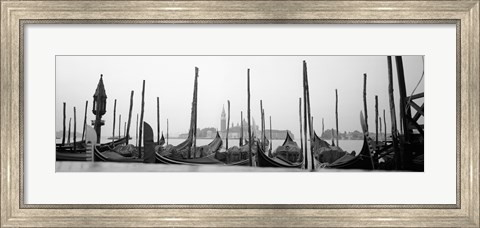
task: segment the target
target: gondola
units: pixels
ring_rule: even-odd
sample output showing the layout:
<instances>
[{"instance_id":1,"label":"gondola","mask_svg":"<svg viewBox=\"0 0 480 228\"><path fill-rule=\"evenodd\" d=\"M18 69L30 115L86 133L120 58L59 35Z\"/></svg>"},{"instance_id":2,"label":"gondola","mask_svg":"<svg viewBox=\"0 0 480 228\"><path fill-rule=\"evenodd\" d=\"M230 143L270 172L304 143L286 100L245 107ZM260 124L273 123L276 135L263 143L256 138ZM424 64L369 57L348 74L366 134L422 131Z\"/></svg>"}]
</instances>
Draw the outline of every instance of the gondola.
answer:
<instances>
[{"instance_id":1,"label":"gondola","mask_svg":"<svg viewBox=\"0 0 480 228\"><path fill-rule=\"evenodd\" d=\"M83 148L84 149L77 149L77 153L76 151L75 153L73 149L65 150L56 150L56 161L86 161L90 160L91 156L91 154L87 154L86 147L86 143ZM118 141L106 143L99 145L94 147L94 151L96 150L102 152L110 150L110 148L114 148L117 146L122 144L122 140L118 140ZM123 141L124 144L127 141Z\"/></svg>"},{"instance_id":2,"label":"gondola","mask_svg":"<svg viewBox=\"0 0 480 228\"><path fill-rule=\"evenodd\" d=\"M112 151L105 151L101 152L96 145L94 148L94 161L107 162L143 162L143 159L134 157L125 157Z\"/></svg>"},{"instance_id":3,"label":"gondola","mask_svg":"<svg viewBox=\"0 0 480 228\"><path fill-rule=\"evenodd\" d=\"M321 139L316 133L315 131L314 133L313 144L314 148L329 148L331 147L329 143Z\"/></svg>"},{"instance_id":4,"label":"gondola","mask_svg":"<svg viewBox=\"0 0 480 228\"><path fill-rule=\"evenodd\" d=\"M372 170L373 168L371 158L370 160L371 154L371 146L372 140L368 137L368 133L366 129L365 119L364 121L363 113L360 113L360 117L363 133L364 131L364 142L361 150L359 154L355 156L347 153L342 157L330 164L326 166L326 168L345 169L359 169Z\"/></svg>"},{"instance_id":5,"label":"gondola","mask_svg":"<svg viewBox=\"0 0 480 228\"><path fill-rule=\"evenodd\" d=\"M144 144L144 153L142 158L134 157L126 157L119 154L112 150L114 147L111 148L107 146L94 146L94 161L107 162L119 162L142 163L155 163L154 156L154 149L153 134L153 130L147 122L143 122L144 126L144 138L143 136ZM122 139L116 141L114 142L120 143Z\"/></svg>"},{"instance_id":6,"label":"gondola","mask_svg":"<svg viewBox=\"0 0 480 228\"><path fill-rule=\"evenodd\" d=\"M313 144L313 149L317 159L320 163L332 163L336 161L344 156L349 153L344 151L340 148L332 144L332 146L327 142L323 140L314 132L314 136L312 146Z\"/></svg>"},{"instance_id":7,"label":"gondola","mask_svg":"<svg viewBox=\"0 0 480 228\"><path fill-rule=\"evenodd\" d=\"M302 160L302 155L301 150L297 143L291 138L290 133L289 134L288 131L285 139L282 145L278 147L275 151L276 157L282 160L286 161L290 163L294 163L297 161Z\"/></svg>"},{"instance_id":8,"label":"gondola","mask_svg":"<svg viewBox=\"0 0 480 228\"><path fill-rule=\"evenodd\" d=\"M112 150L117 146L126 144L127 140L127 138L125 137L118 139L112 142L101 144L96 146L100 152L103 152L108 150Z\"/></svg>"},{"instance_id":9,"label":"gondola","mask_svg":"<svg viewBox=\"0 0 480 228\"><path fill-rule=\"evenodd\" d=\"M242 160L228 164L225 165L229 166L250 166L250 163L248 158L243 160ZM252 156L252 163L254 162L255 158L256 157Z\"/></svg>"},{"instance_id":10,"label":"gondola","mask_svg":"<svg viewBox=\"0 0 480 228\"><path fill-rule=\"evenodd\" d=\"M234 148L230 148L225 152L216 152L215 154L215 158L225 163L229 166L249 166L250 162L249 163L248 147L249 147L248 143L246 143L241 146L235 148L238 148L238 151L234 152L230 151ZM238 156L239 154L240 159L232 162L228 160L229 153L237 153ZM257 149L256 148L256 144L252 145L252 161L254 161L254 156L256 153Z\"/></svg>"},{"instance_id":11,"label":"gondola","mask_svg":"<svg viewBox=\"0 0 480 228\"><path fill-rule=\"evenodd\" d=\"M200 158L188 159L181 160L179 159L175 159L160 155L160 154L156 153L156 162L159 163L165 164L186 165L222 165L226 164L214 158L214 154L212 154L208 156Z\"/></svg>"},{"instance_id":12,"label":"gondola","mask_svg":"<svg viewBox=\"0 0 480 228\"><path fill-rule=\"evenodd\" d=\"M263 149L259 146L257 146L257 150L258 150L257 154L258 166L261 167L272 167L291 168L301 168L303 161L299 163L291 163L281 159L274 157L276 158L269 158L265 153Z\"/></svg>"},{"instance_id":13,"label":"gondola","mask_svg":"<svg viewBox=\"0 0 480 228\"><path fill-rule=\"evenodd\" d=\"M191 112L191 116L190 127L187 139L183 142L176 146L163 148L159 148L155 153L155 158L156 162L160 163L169 164L185 164L189 165L208 164L225 164L214 157L216 152L220 149L223 143L218 132L215 138L212 142L205 146L195 147L192 155L191 150L193 146L193 139L196 134L196 130L197 102L198 80L198 68L195 68L195 72L194 89L192 107Z\"/></svg>"},{"instance_id":14,"label":"gondola","mask_svg":"<svg viewBox=\"0 0 480 228\"><path fill-rule=\"evenodd\" d=\"M97 146L103 149L100 150L114 149L113 148L119 145L127 143L126 142L126 137L118 139L112 142L104 143ZM59 152L74 152L74 143L64 144L63 146L60 142L60 144L56 144L56 151ZM76 149L76 153L86 152L86 139L75 143Z\"/></svg>"},{"instance_id":15,"label":"gondola","mask_svg":"<svg viewBox=\"0 0 480 228\"><path fill-rule=\"evenodd\" d=\"M78 153L85 152L86 148L86 144L85 140L84 140L73 143L65 143L67 144L56 143L56 151L59 152L73 152ZM75 149L74 147L75 144Z\"/></svg>"},{"instance_id":16,"label":"gondola","mask_svg":"<svg viewBox=\"0 0 480 228\"><path fill-rule=\"evenodd\" d=\"M64 147L58 147L58 143L56 149L56 161L87 161L92 159L92 155L87 153L87 142L94 142L96 139L96 133L94 129L90 126L86 126L86 140L76 142L77 149L75 153L73 149L73 144L69 144L68 147L62 146ZM111 148L113 149L117 146L125 143L127 139L123 138L118 140L98 145L97 149L103 152Z\"/></svg>"},{"instance_id":17,"label":"gondola","mask_svg":"<svg viewBox=\"0 0 480 228\"><path fill-rule=\"evenodd\" d=\"M162 134L162 135L160 139L157 143L158 146L163 146L165 143L165 139L163 133Z\"/></svg>"},{"instance_id":18,"label":"gondola","mask_svg":"<svg viewBox=\"0 0 480 228\"><path fill-rule=\"evenodd\" d=\"M91 156L91 154L89 154L85 153L85 151L82 153L78 153L62 152L58 152L57 150L56 155L56 161L86 161L90 160Z\"/></svg>"},{"instance_id":19,"label":"gondola","mask_svg":"<svg viewBox=\"0 0 480 228\"><path fill-rule=\"evenodd\" d=\"M207 145L198 147L196 149L199 153L203 153L200 151L207 151L208 155L203 157L193 158L187 159L189 158L184 158L177 156L178 157L173 157L162 155L162 151L156 151L155 154L156 162L166 164L189 165L224 165L225 163L215 158L215 154L223 144L222 140L220 136L217 131L217 134L213 141ZM188 139L177 146L172 148L179 148L185 150L190 150L191 148L185 145L191 145L191 142L188 142L189 139Z\"/></svg>"}]
</instances>

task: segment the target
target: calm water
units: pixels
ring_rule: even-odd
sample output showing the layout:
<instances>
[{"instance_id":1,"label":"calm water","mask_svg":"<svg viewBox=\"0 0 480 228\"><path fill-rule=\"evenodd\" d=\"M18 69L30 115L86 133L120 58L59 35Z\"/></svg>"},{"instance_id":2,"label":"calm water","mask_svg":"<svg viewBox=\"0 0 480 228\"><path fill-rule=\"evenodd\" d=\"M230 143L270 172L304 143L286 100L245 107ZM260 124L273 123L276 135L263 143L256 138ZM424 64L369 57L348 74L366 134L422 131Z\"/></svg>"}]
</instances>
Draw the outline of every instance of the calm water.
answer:
<instances>
[{"instance_id":1,"label":"calm water","mask_svg":"<svg viewBox=\"0 0 480 228\"><path fill-rule=\"evenodd\" d=\"M347 152L356 151L358 155L358 153L361 149L363 144L363 140L339 140L340 147ZM197 146L207 145L209 143L214 139L197 139ZM184 141L186 139L169 139L168 142L169 144L176 145ZM273 149L275 149L279 146L285 141L283 140L272 140L272 145ZM236 139L229 139L229 147L234 146L238 146L240 140ZM112 140L107 139L108 137L109 136L105 137L101 137L101 143L111 142ZM132 138L129 143L135 145L136 145L136 137L132 137ZM61 143L62 139L56 139L56 143ZM300 145L299 140L295 140L296 143ZM327 140L327 142L331 143L331 140ZM225 140L223 140L224 142L223 146L225 146ZM81 138L77 138L78 142ZM71 142L73 142L73 139L71 139ZM156 141L156 137L154 140Z\"/></svg>"}]
</instances>

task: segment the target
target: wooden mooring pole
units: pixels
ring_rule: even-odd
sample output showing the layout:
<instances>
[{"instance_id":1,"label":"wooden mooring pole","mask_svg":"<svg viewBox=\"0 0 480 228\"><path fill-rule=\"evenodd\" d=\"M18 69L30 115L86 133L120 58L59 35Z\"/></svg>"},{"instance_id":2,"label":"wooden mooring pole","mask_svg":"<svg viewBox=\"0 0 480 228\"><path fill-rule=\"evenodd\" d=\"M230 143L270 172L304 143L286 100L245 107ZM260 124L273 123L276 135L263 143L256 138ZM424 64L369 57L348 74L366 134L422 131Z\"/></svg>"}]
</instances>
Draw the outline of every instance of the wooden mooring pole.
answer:
<instances>
[{"instance_id":1,"label":"wooden mooring pole","mask_svg":"<svg viewBox=\"0 0 480 228\"><path fill-rule=\"evenodd\" d=\"M127 146L130 138L130 133L131 119L132 115L133 101L134 92L132 89L131 93L130 100L129 112L127 128L126 133L126 144Z\"/></svg>"},{"instance_id":2,"label":"wooden mooring pole","mask_svg":"<svg viewBox=\"0 0 480 228\"><path fill-rule=\"evenodd\" d=\"M400 101L399 107L400 111L400 125L404 136L400 138L399 143L400 153L402 157L402 169L410 169L411 164L412 160L412 149L407 148L411 139L412 130L410 129L409 118L411 118L411 112L410 105L407 104L407 95L406 90L404 70L402 56L395 56L396 69L397 73L399 91Z\"/></svg>"},{"instance_id":3,"label":"wooden mooring pole","mask_svg":"<svg viewBox=\"0 0 480 228\"><path fill-rule=\"evenodd\" d=\"M336 101L335 115L336 117L336 137L337 147L339 147L339 138L338 121L338 94L337 89L335 89Z\"/></svg>"},{"instance_id":4,"label":"wooden mooring pole","mask_svg":"<svg viewBox=\"0 0 480 228\"><path fill-rule=\"evenodd\" d=\"M251 97L250 96L250 69L247 69L247 109L248 127L248 135L249 141L248 139L249 147L249 165L252 166L253 166L252 157L252 144L251 125L251 118L250 101Z\"/></svg>"},{"instance_id":5,"label":"wooden mooring pole","mask_svg":"<svg viewBox=\"0 0 480 228\"><path fill-rule=\"evenodd\" d=\"M67 143L69 144L70 143L71 133L70 135L71 131L71 118L69 118L68 134Z\"/></svg>"},{"instance_id":6,"label":"wooden mooring pole","mask_svg":"<svg viewBox=\"0 0 480 228\"><path fill-rule=\"evenodd\" d=\"M76 107L73 107L74 117L74 121L73 136L73 144L74 142L73 147L75 153L76 151Z\"/></svg>"},{"instance_id":7,"label":"wooden mooring pole","mask_svg":"<svg viewBox=\"0 0 480 228\"><path fill-rule=\"evenodd\" d=\"M272 125L271 116L269 116L270 128L270 143L269 148L271 152L272 150L272 144L273 146L272 139ZM288 135L288 130L287 133Z\"/></svg>"},{"instance_id":8,"label":"wooden mooring pole","mask_svg":"<svg viewBox=\"0 0 480 228\"><path fill-rule=\"evenodd\" d=\"M230 126L230 102L231 101L227 100L227 125L226 140L226 149L227 151L229 147L228 146L229 129L230 128L229 124Z\"/></svg>"},{"instance_id":9,"label":"wooden mooring pole","mask_svg":"<svg viewBox=\"0 0 480 228\"><path fill-rule=\"evenodd\" d=\"M333 128L331 129L332 141L332 146L335 146L335 136L336 138L335 133Z\"/></svg>"},{"instance_id":10,"label":"wooden mooring pole","mask_svg":"<svg viewBox=\"0 0 480 228\"><path fill-rule=\"evenodd\" d=\"M302 111L301 113L302 107L302 100L301 102L302 98L300 96L299 98L299 115L300 131L300 138L301 154L303 155L304 149L303 145L302 128ZM299 160L304 156L300 156L299 154L298 159Z\"/></svg>"},{"instance_id":11,"label":"wooden mooring pole","mask_svg":"<svg viewBox=\"0 0 480 228\"><path fill-rule=\"evenodd\" d=\"M85 111L83 125L82 136L82 140L81 138L82 142L85 138L85 133L87 118L87 117L88 101L87 99L85 106Z\"/></svg>"},{"instance_id":12,"label":"wooden mooring pole","mask_svg":"<svg viewBox=\"0 0 480 228\"><path fill-rule=\"evenodd\" d=\"M379 122L378 120L379 124L379 136L377 137L381 138L382 136L382 131L383 133L382 129L383 131L382 124L382 117L379 117Z\"/></svg>"},{"instance_id":13,"label":"wooden mooring pole","mask_svg":"<svg viewBox=\"0 0 480 228\"><path fill-rule=\"evenodd\" d=\"M308 144L307 129L308 125L307 116L307 104L306 99L305 80L305 74L304 72L303 79L303 101L304 105L303 109L304 113L303 117L304 125L304 145L305 143L304 150L304 157L305 163L304 168L307 169L308 169Z\"/></svg>"},{"instance_id":14,"label":"wooden mooring pole","mask_svg":"<svg viewBox=\"0 0 480 228\"><path fill-rule=\"evenodd\" d=\"M193 139L193 144L192 148L193 154L193 158L195 158L196 150L197 132L197 113L198 113L197 109L198 91L198 86L199 68L197 67L195 67L195 80L194 99L194 105L195 109L194 116L194 120ZM190 156L189 157L190 159Z\"/></svg>"},{"instance_id":15,"label":"wooden mooring pole","mask_svg":"<svg viewBox=\"0 0 480 228\"><path fill-rule=\"evenodd\" d=\"M160 114L159 97L157 97L157 143L161 142L160 141Z\"/></svg>"},{"instance_id":16,"label":"wooden mooring pole","mask_svg":"<svg viewBox=\"0 0 480 228\"><path fill-rule=\"evenodd\" d=\"M402 164L403 164L403 160L402 155L398 147L398 143L396 118L395 103L394 98L393 79L392 60L391 56L387 56L388 71L388 75L389 87L388 86L389 98L390 108L392 131L391 136L392 134L392 139L394 151L395 169L403 169Z\"/></svg>"},{"instance_id":17,"label":"wooden mooring pole","mask_svg":"<svg viewBox=\"0 0 480 228\"><path fill-rule=\"evenodd\" d=\"M119 113L119 119L118 134L118 138L121 138L121 116Z\"/></svg>"},{"instance_id":18,"label":"wooden mooring pole","mask_svg":"<svg viewBox=\"0 0 480 228\"><path fill-rule=\"evenodd\" d=\"M135 139L136 145L138 148L138 137L139 123L139 116L137 112L136 125L136 139L135 137L136 141Z\"/></svg>"},{"instance_id":19,"label":"wooden mooring pole","mask_svg":"<svg viewBox=\"0 0 480 228\"><path fill-rule=\"evenodd\" d=\"M308 147L307 126L307 118L306 101L305 82L305 75L303 78L303 127L304 133L303 131L304 137L304 151L301 152L304 154L304 161L305 159L304 165L304 169L308 169L308 153L307 155Z\"/></svg>"},{"instance_id":20,"label":"wooden mooring pole","mask_svg":"<svg viewBox=\"0 0 480 228\"><path fill-rule=\"evenodd\" d=\"M310 146L311 166L311 170L315 170L314 156L313 145L313 119L311 113L311 109L309 91L308 75L307 70L307 66L306 61L303 61L304 65L304 73L305 77L306 93L307 104L308 118L309 134Z\"/></svg>"},{"instance_id":21,"label":"wooden mooring pole","mask_svg":"<svg viewBox=\"0 0 480 228\"><path fill-rule=\"evenodd\" d=\"M142 152L141 148L142 144L143 124L144 114L144 107L145 103L144 103L145 85L145 80L143 80L142 92L141 107L139 127L139 131L138 146L139 158L142 158Z\"/></svg>"},{"instance_id":22,"label":"wooden mooring pole","mask_svg":"<svg viewBox=\"0 0 480 228\"><path fill-rule=\"evenodd\" d=\"M385 113L385 109L383 109L383 113L384 129L384 143L386 147L387 144L387 129L386 122Z\"/></svg>"},{"instance_id":23,"label":"wooden mooring pole","mask_svg":"<svg viewBox=\"0 0 480 228\"><path fill-rule=\"evenodd\" d=\"M263 107L262 100L260 100L260 111L261 117L260 122L261 120L261 127L260 125L261 130L261 134L260 138L261 146L263 150L264 151L265 151L264 134L264 130L263 125L264 121L263 116Z\"/></svg>"},{"instance_id":24,"label":"wooden mooring pole","mask_svg":"<svg viewBox=\"0 0 480 228\"><path fill-rule=\"evenodd\" d=\"M243 111L241 111L241 130L240 134L239 147L241 147L243 143L243 130L244 132L243 125Z\"/></svg>"},{"instance_id":25,"label":"wooden mooring pole","mask_svg":"<svg viewBox=\"0 0 480 228\"><path fill-rule=\"evenodd\" d=\"M266 123L264 109L262 109L262 123L263 131L262 129L263 133L262 137L263 139L263 146L265 152L267 148L266 147Z\"/></svg>"},{"instance_id":26,"label":"wooden mooring pole","mask_svg":"<svg viewBox=\"0 0 480 228\"><path fill-rule=\"evenodd\" d=\"M62 144L63 145L65 144L66 128L66 102L63 102L63 129Z\"/></svg>"},{"instance_id":27,"label":"wooden mooring pole","mask_svg":"<svg viewBox=\"0 0 480 228\"><path fill-rule=\"evenodd\" d=\"M165 145L168 145L169 137L169 120L167 117L167 135L166 133L167 137L166 142L167 144Z\"/></svg>"},{"instance_id":28,"label":"wooden mooring pole","mask_svg":"<svg viewBox=\"0 0 480 228\"><path fill-rule=\"evenodd\" d=\"M115 139L115 129L116 123L115 125L116 121L116 105L117 101L115 98L114 103L113 118L113 123L112 138L112 143ZM120 135L119 136L120 138Z\"/></svg>"},{"instance_id":29,"label":"wooden mooring pole","mask_svg":"<svg viewBox=\"0 0 480 228\"><path fill-rule=\"evenodd\" d=\"M379 130L378 125L379 114L378 113L378 95L375 95L375 126L376 130L375 139L375 148L374 148L376 152L378 149L378 135L379 137L378 130Z\"/></svg>"},{"instance_id":30,"label":"wooden mooring pole","mask_svg":"<svg viewBox=\"0 0 480 228\"><path fill-rule=\"evenodd\" d=\"M367 90L366 92L367 86L367 75L368 74L364 73L364 78L363 95L364 107L365 121L366 127L366 131L369 132L368 124L368 120L367 103Z\"/></svg>"}]
</instances>

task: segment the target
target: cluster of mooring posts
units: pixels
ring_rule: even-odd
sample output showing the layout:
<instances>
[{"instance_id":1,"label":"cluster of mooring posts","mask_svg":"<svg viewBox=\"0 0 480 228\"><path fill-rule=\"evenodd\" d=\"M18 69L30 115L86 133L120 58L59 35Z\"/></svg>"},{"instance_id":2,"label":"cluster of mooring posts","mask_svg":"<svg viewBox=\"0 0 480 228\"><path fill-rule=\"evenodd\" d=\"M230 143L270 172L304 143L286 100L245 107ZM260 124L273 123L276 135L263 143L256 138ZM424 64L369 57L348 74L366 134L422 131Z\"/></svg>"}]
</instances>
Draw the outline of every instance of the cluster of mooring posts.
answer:
<instances>
[{"instance_id":1,"label":"cluster of mooring posts","mask_svg":"<svg viewBox=\"0 0 480 228\"><path fill-rule=\"evenodd\" d=\"M400 98L399 116L400 130L397 124L393 79L392 56L387 56L388 97L390 106L391 136L387 139L386 112L383 108L383 127L378 105L378 95L375 95L375 135L374 140L369 136L367 92L367 73L363 74L363 109L360 119L364 136L364 146L358 154L345 152L340 147L338 108L338 89L335 89L335 130L331 129L331 145L316 135L313 126L313 117L311 112L307 62L303 60L303 94L298 100L299 113L300 145L294 142L288 132L284 143L276 149L272 149L272 115L269 116L269 132L267 134L264 104L260 98L260 136L254 135L252 131L251 114L250 69L247 69L247 89L246 93L247 103L247 121L244 120L243 111L240 111L241 129L238 146L229 144L231 101L227 100L227 118L225 148L218 133L210 144L203 146L197 146L197 117L199 69L195 67L190 126L187 139L178 145L169 145L169 123L166 117L166 139L160 127L160 97L157 97L156 120L157 118L156 142L154 142L152 127L144 120L145 104L145 79L142 84L140 111L137 115L135 130L136 138L135 145L129 144L134 94L131 90L128 118L123 124L123 134L121 133L122 119L118 114L118 137L116 134L117 100L114 98L113 113L113 125L111 141L101 144L101 128L105 123L102 119L106 112L107 97L102 74L100 78L93 99L92 113L96 116L92 122L93 130L87 123L88 100L86 100L81 140L77 141L76 132L77 126L76 107L73 107L73 137L71 133L71 118L69 118L67 137L66 132L67 104L63 101L63 127L62 142L56 145L57 161L86 161L159 163L177 165L197 165L244 166L294 168L312 171L319 168L332 169L397 170L423 171L423 125L417 122L424 114L424 104L418 105L415 100L425 97L423 93L407 95L406 91L402 57L395 55L396 73ZM322 138L325 133L324 121L322 117ZM247 136L244 136L244 121L246 122ZM91 143L93 149L88 153ZM93 137L87 132L94 132ZM412 109L416 111L412 116Z\"/></svg>"}]
</instances>

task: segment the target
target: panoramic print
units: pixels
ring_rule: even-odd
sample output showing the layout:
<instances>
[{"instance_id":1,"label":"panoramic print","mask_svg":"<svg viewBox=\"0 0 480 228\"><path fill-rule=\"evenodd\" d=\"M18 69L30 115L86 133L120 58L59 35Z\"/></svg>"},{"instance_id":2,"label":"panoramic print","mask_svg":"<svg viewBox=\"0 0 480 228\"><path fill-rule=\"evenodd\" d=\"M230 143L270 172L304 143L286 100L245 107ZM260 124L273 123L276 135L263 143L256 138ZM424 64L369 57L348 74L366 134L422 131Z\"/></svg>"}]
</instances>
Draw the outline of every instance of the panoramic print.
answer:
<instances>
[{"instance_id":1,"label":"panoramic print","mask_svg":"<svg viewBox=\"0 0 480 228\"><path fill-rule=\"evenodd\" d=\"M56 56L56 102L55 110L56 172L293 172L319 172L424 171L424 56Z\"/></svg>"}]
</instances>

